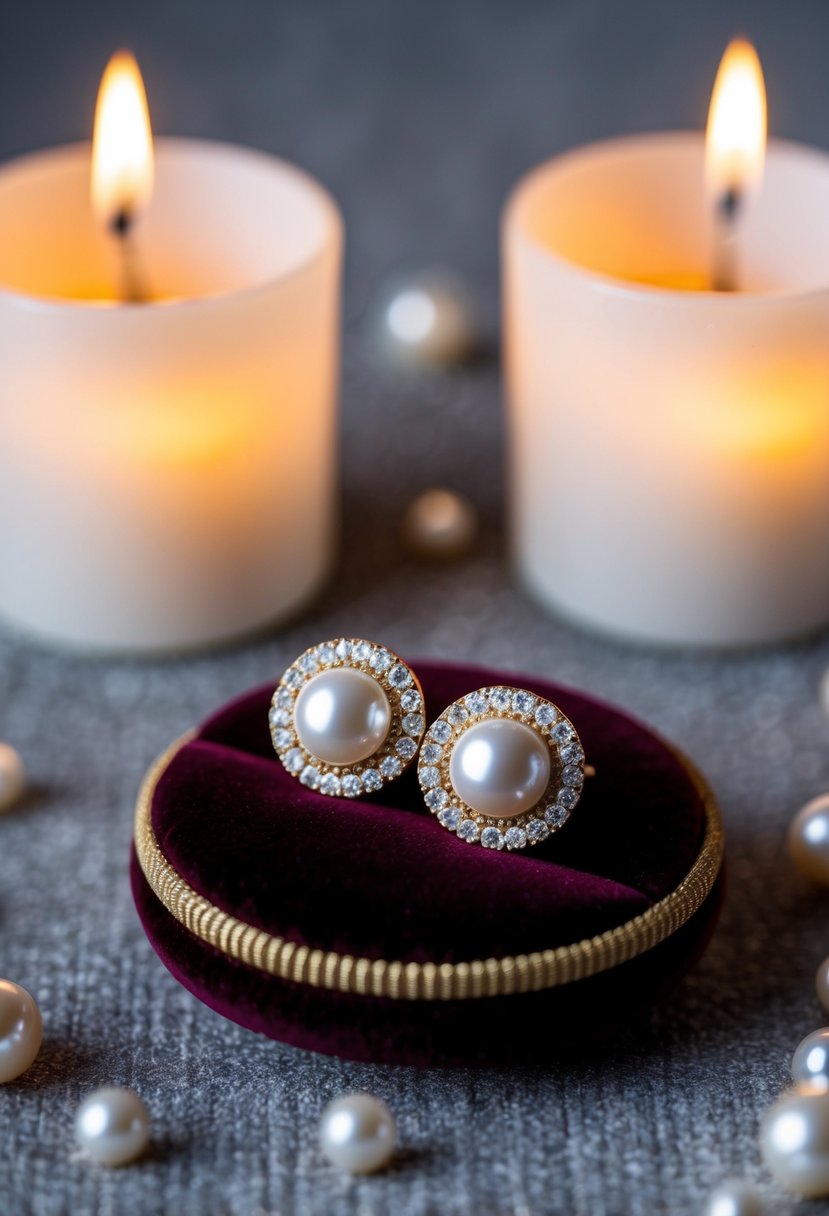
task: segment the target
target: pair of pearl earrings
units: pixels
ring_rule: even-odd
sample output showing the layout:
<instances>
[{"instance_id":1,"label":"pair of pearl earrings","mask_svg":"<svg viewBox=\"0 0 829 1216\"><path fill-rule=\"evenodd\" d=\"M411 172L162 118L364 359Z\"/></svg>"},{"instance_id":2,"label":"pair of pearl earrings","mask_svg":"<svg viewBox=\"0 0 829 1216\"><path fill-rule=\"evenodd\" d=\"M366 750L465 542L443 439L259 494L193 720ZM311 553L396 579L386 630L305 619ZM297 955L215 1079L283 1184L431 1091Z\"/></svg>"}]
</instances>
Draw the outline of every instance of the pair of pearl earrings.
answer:
<instances>
[{"instance_id":1,"label":"pair of pearl earrings","mask_svg":"<svg viewBox=\"0 0 829 1216\"><path fill-rule=\"evenodd\" d=\"M310 647L285 671L273 696L268 718L273 746L286 771L308 788L332 798L354 798L377 792L401 775L417 758L418 778L426 805L441 825L467 843L497 850L515 850L538 844L564 825L579 799L586 771L584 751L573 724L554 703L528 690L500 685L475 689L445 708L427 730L423 692L415 672L389 648L367 640L340 638Z\"/></svg>"}]
</instances>

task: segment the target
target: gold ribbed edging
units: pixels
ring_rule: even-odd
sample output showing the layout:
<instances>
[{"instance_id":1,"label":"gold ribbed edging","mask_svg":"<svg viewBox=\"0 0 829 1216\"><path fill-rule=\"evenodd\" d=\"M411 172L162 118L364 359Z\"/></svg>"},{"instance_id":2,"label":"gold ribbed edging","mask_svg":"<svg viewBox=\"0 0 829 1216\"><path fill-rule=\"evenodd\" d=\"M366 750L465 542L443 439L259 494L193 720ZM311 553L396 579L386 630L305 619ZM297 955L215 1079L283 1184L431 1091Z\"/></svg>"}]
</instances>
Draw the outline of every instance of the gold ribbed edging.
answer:
<instances>
[{"instance_id":1,"label":"gold ribbed edging","mask_svg":"<svg viewBox=\"0 0 829 1216\"><path fill-rule=\"evenodd\" d=\"M708 785L686 757L675 751L702 799L706 816L706 828L700 851L689 872L675 890L640 915L596 937L529 954L442 964L376 960L298 945L239 920L209 902L182 879L161 852L152 827L152 799L158 781L178 751L195 737L192 731L174 743L150 768L141 786L136 806L135 845L140 866L153 892L170 914L196 937L230 957L281 979L344 993L409 1000L471 999L537 991L566 984L601 973L650 950L676 932L698 911L713 888L723 857L723 835L719 810Z\"/></svg>"}]
</instances>

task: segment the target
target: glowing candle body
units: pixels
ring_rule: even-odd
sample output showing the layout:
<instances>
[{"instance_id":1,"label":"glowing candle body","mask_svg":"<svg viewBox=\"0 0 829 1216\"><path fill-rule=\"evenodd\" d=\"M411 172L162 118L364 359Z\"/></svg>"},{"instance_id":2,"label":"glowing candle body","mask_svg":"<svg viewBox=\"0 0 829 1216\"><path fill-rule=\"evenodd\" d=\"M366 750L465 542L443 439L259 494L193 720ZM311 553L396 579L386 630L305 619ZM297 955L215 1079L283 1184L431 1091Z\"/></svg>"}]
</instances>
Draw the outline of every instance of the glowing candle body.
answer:
<instances>
[{"instance_id":1,"label":"glowing candle body","mask_svg":"<svg viewBox=\"0 0 829 1216\"><path fill-rule=\"evenodd\" d=\"M711 243L711 215L704 196L703 139L687 134L645 136L609 142L572 153L535 170L516 189L504 217L505 332L512 455L511 490L514 548L520 575L544 604L599 630L649 642L714 645L766 643L812 631L829 621L829 156L791 144L771 144L763 189L746 218L741 251L742 291L725 295L676 287L705 284Z\"/></svg>"},{"instance_id":2,"label":"glowing candle body","mask_svg":"<svg viewBox=\"0 0 829 1216\"><path fill-rule=\"evenodd\" d=\"M341 225L337 209L321 187L297 170L261 153L198 141L162 140L158 143L155 191L140 224L141 260L152 304L114 304L118 251L89 206L90 147L64 148L24 158L0 170L0 368L0 614L31 633L84 648L167 649L205 644L256 630L298 609L318 588L328 570L333 540Z\"/></svg>"}]
</instances>

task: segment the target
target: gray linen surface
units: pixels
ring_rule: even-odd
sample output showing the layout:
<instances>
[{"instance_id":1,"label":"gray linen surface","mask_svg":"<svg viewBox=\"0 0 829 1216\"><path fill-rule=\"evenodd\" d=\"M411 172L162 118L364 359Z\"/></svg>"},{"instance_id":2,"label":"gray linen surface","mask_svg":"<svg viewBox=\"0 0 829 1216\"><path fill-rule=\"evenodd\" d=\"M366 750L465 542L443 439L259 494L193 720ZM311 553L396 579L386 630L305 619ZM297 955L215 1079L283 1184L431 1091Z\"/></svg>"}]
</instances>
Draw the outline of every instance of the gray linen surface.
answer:
<instances>
[{"instance_id":1,"label":"gray linen surface","mask_svg":"<svg viewBox=\"0 0 829 1216\"><path fill-rule=\"evenodd\" d=\"M85 134L99 66L113 47L129 41L144 63L158 129L234 139L279 151L321 175L343 202L349 234L343 412L345 537L341 565L324 598L293 628L217 654L163 661L99 660L47 652L0 632L0 736L21 749L33 781L26 803L0 821L0 974L26 985L41 1003L47 1039L30 1074L0 1092L0 1211L5 1216L277 1216L468 1216L648 1216L697 1214L711 1185L743 1172L761 1181L775 1212L790 1209L759 1167L757 1117L786 1083L790 1052L821 1021L812 976L829 947L829 896L811 891L794 873L783 848L786 823L801 802L829 785L829 731L819 712L816 687L829 655L826 638L777 652L723 656L649 653L583 635L547 617L511 583L504 553L501 391L495 357L455 373L405 374L385 366L371 343L373 299L388 273L434 260L467 273L490 333L497 331L497 216L504 194L521 170L563 146L630 129L702 123L717 57L737 24L755 36L767 64L773 127L816 143L829 144L829 83L825 71L829 10L817 3L679 6L647 0L552 3L288 3L99 5L83 0L78 5L36 4L5 13L0 55L0 155ZM533 1071L420 1071L349 1064L281 1047L226 1022L196 1002L164 970L142 935L131 902L126 872L134 795L146 765L167 742L233 694L276 675L306 644L345 632L383 639L406 655L479 659L571 683L625 705L682 745L705 770L721 798L730 837L730 889L723 923L705 959L648 1026L600 1043L596 1060ZM359 1088L383 1096L398 1118L401 1149L394 1170L353 1182L325 1165L316 1145L317 1117L327 1099ZM154 1114L154 1150L147 1160L121 1172L100 1172L75 1156L71 1119L81 1096L104 1082L136 1086ZM396 521L414 491L441 482L462 488L482 509L485 535L473 559L437 572L406 561L396 541Z\"/></svg>"}]
</instances>

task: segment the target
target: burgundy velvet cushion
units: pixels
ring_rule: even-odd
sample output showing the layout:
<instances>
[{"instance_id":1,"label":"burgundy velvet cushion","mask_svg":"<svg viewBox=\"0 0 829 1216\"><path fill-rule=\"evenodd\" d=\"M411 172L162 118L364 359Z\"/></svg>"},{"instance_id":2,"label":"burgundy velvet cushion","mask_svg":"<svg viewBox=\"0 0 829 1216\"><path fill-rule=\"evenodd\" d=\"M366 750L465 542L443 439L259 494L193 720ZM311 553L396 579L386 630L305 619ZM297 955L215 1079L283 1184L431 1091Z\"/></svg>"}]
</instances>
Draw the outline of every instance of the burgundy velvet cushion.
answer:
<instances>
[{"instance_id":1,"label":"burgundy velvet cushion","mask_svg":"<svg viewBox=\"0 0 829 1216\"><path fill-rule=\"evenodd\" d=\"M697 856L705 824L702 802L686 768L668 746L626 715L583 695L530 678L476 668L415 663L424 688L429 722L449 703L480 685L517 684L551 698L572 718L596 773L567 825L541 845L518 853L495 853L463 843L441 826L423 804L413 770L369 800L330 799L307 790L285 772L272 751L267 719L272 684L255 690L214 715L172 761L156 788L151 817L160 848L181 876L210 901L247 922L305 945L373 958L449 962L541 950L599 934L636 916L676 887ZM137 905L149 938L168 967L196 996L235 1021L285 1041L358 1059L434 1063L519 1058L529 1048L526 1034L501 1034L499 1027L538 1026L547 1047L549 1018L581 1028L591 1017L641 1007L688 966L714 926L719 890L675 937L639 959L591 980L531 995L458 1002L408 1002L337 994L277 980L230 960L191 936L158 904L133 858L133 884Z\"/></svg>"}]
</instances>

